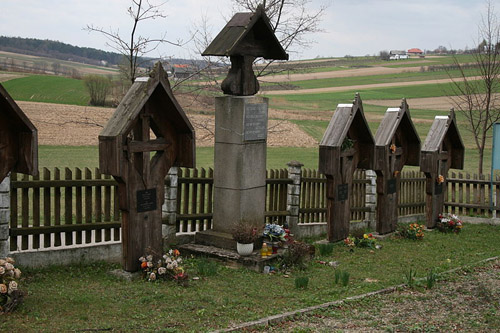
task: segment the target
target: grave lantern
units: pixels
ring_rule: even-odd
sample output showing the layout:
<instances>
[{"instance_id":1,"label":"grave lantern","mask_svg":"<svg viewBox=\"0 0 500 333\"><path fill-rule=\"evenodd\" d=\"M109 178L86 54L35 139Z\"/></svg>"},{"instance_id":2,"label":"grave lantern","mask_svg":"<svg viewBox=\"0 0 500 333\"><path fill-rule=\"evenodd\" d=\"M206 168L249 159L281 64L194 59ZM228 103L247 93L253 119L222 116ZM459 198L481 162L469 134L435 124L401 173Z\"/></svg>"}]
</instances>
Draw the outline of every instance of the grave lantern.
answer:
<instances>
[{"instance_id":1,"label":"grave lantern","mask_svg":"<svg viewBox=\"0 0 500 333\"><path fill-rule=\"evenodd\" d=\"M426 179L426 225L429 229L435 227L439 214L443 212L446 193L446 181L449 168L462 169L464 164L464 145L459 132L454 112L452 108L448 116L436 116L423 145L421 152L420 170L425 173Z\"/></svg>"},{"instance_id":2,"label":"grave lantern","mask_svg":"<svg viewBox=\"0 0 500 333\"><path fill-rule=\"evenodd\" d=\"M28 118L19 107L0 83L0 184L11 171L37 176L38 172L38 153L37 130Z\"/></svg>"},{"instance_id":3,"label":"grave lantern","mask_svg":"<svg viewBox=\"0 0 500 333\"><path fill-rule=\"evenodd\" d=\"M420 159L420 140L410 116L409 106L404 98L399 108L388 108L382 121L379 126L375 136L375 158L374 169L377 174L377 232L383 234L395 231L396 229L398 217L398 208L399 186L401 171L404 165L409 165L418 166Z\"/></svg>"},{"instance_id":4,"label":"grave lantern","mask_svg":"<svg viewBox=\"0 0 500 333\"><path fill-rule=\"evenodd\" d=\"M275 60L288 60L288 55L284 50L274 33L269 20L265 13L264 7L260 4L254 13L236 13L201 55L206 56L230 56L231 68L226 78L222 83L222 89L225 94L241 96L247 96L256 94L259 89L259 84L253 70L253 62L258 57Z\"/></svg>"},{"instance_id":5,"label":"grave lantern","mask_svg":"<svg viewBox=\"0 0 500 333\"><path fill-rule=\"evenodd\" d=\"M327 206L328 240L332 242L347 238L349 233L350 213L350 205L349 198L352 188L353 174L356 169L373 169L374 147L374 139L364 116L361 98L357 93L355 99L352 104L339 104L335 111L319 146L319 171L327 177Z\"/></svg>"},{"instance_id":6,"label":"grave lantern","mask_svg":"<svg viewBox=\"0 0 500 333\"><path fill-rule=\"evenodd\" d=\"M196 233L195 239L196 243L231 249L236 249L236 243L229 232L239 223L256 226L261 226L265 221L267 131L268 117L268 99L261 96L253 96L259 91L259 85L253 71L253 62L258 56L265 59L286 60L288 56L276 37L263 7L259 6L254 13L236 13L201 55L208 56L230 56L231 68L221 87L226 96L215 98L214 190L213 229Z\"/></svg>"},{"instance_id":7,"label":"grave lantern","mask_svg":"<svg viewBox=\"0 0 500 333\"><path fill-rule=\"evenodd\" d=\"M139 257L149 252L156 256L162 254L162 222L161 209L164 199L164 179L171 166L193 167L195 162L195 136L193 127L172 93L166 73L158 61L149 77L136 79L99 136L99 162L101 173L111 174L119 183L119 201L122 218L123 267L126 271L135 271L139 269Z\"/></svg>"}]
</instances>

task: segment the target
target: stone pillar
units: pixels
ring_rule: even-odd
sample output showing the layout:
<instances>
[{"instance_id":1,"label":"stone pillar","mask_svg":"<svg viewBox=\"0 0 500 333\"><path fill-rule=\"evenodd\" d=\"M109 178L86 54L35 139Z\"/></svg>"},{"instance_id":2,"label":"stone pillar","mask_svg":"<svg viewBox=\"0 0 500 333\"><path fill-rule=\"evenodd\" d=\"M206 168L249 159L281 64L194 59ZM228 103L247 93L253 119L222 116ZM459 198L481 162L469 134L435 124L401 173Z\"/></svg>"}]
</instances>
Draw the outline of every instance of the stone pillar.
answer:
<instances>
[{"instance_id":1,"label":"stone pillar","mask_svg":"<svg viewBox=\"0 0 500 333\"><path fill-rule=\"evenodd\" d=\"M265 219L266 180L267 117L268 105L268 99L260 96L224 96L216 98L215 111L214 201L213 229L195 234L195 241L198 243L226 248L235 248L235 244L230 233L236 224L243 223L259 226L263 226Z\"/></svg>"},{"instance_id":2,"label":"stone pillar","mask_svg":"<svg viewBox=\"0 0 500 333\"><path fill-rule=\"evenodd\" d=\"M375 171L371 170L365 170L366 179L371 183L366 184L365 191L365 206L371 210L365 213L365 219L369 224L371 226L375 226L376 222L376 210L377 202L376 181L377 177Z\"/></svg>"},{"instance_id":3,"label":"stone pillar","mask_svg":"<svg viewBox=\"0 0 500 333\"><path fill-rule=\"evenodd\" d=\"M178 167L171 167L167 175L167 179L168 185L165 186L165 199L164 203L162 207L162 215L164 222L166 219L167 223L162 224L162 234L163 238L171 239L175 238L176 234L176 221L177 205L178 183Z\"/></svg>"},{"instance_id":4,"label":"stone pillar","mask_svg":"<svg viewBox=\"0 0 500 333\"><path fill-rule=\"evenodd\" d=\"M286 221L292 234L298 234L299 213L300 203L301 179L301 168L303 164L297 161L292 161L287 164L288 166L288 177L292 180L292 184L288 184L287 189L287 208L288 214L286 218Z\"/></svg>"},{"instance_id":5,"label":"stone pillar","mask_svg":"<svg viewBox=\"0 0 500 333\"><path fill-rule=\"evenodd\" d=\"M9 233L10 211L10 175L7 175L4 179L0 184L0 258L7 257L10 251L9 244Z\"/></svg>"}]
</instances>

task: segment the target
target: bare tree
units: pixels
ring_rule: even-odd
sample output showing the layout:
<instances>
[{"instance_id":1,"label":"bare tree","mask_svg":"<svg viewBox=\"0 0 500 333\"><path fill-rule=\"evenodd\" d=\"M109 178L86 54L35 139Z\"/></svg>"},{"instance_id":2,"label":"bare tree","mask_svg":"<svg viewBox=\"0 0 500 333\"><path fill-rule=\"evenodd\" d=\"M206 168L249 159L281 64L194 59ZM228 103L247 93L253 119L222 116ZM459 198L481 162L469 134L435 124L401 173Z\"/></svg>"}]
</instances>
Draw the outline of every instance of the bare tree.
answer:
<instances>
[{"instance_id":1,"label":"bare tree","mask_svg":"<svg viewBox=\"0 0 500 333\"><path fill-rule=\"evenodd\" d=\"M266 13L272 24L273 30L284 49L289 53L294 52L309 47L312 43L308 36L322 31L319 26L319 24L328 6L324 4L316 10L309 9L312 0L232 0L236 11L241 10L255 11L259 5L263 5ZM267 70L272 61L259 67L256 76L262 76ZM275 74L274 70L267 74Z\"/></svg>"},{"instance_id":2,"label":"bare tree","mask_svg":"<svg viewBox=\"0 0 500 333\"><path fill-rule=\"evenodd\" d=\"M175 42L166 39L166 32L157 38L146 37L139 34L138 29L139 24L144 21L157 19L166 17L160 8L166 3L154 4L149 0L131 0L131 5L127 10L128 14L132 19L133 23L131 29L127 35L121 35L118 29L114 30L111 27L108 31L103 28L92 25L87 25L86 30L90 32L98 32L105 36L109 42L107 45L123 55L125 60L124 66L120 66L120 70L126 79L133 83L138 74L138 69L141 64L141 58L147 54L155 50L162 44L168 44L180 47L183 43L179 40Z\"/></svg>"},{"instance_id":3,"label":"bare tree","mask_svg":"<svg viewBox=\"0 0 500 333\"><path fill-rule=\"evenodd\" d=\"M449 72L448 74L453 81L452 86L454 96L450 98L456 110L462 113L467 121L467 128L473 135L476 146L479 152L478 173L483 174L483 165L484 151L489 131L495 123L500 120L500 102L499 98L500 84L500 27L497 15L490 0L486 4L486 14L479 25L478 47L471 52L474 66L460 63L457 57L453 56L454 62L460 73L460 77L455 80ZM471 70L465 70L472 67L475 74L471 74Z\"/></svg>"}]
</instances>

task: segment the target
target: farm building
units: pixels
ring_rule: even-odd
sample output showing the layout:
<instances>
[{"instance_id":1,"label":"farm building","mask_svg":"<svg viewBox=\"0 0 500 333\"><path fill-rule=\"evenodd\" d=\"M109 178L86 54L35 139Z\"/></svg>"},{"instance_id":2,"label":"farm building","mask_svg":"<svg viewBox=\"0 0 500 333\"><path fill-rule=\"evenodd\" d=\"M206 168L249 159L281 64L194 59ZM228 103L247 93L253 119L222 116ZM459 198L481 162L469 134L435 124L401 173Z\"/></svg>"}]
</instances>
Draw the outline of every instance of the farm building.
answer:
<instances>
[{"instance_id":1,"label":"farm building","mask_svg":"<svg viewBox=\"0 0 500 333\"><path fill-rule=\"evenodd\" d=\"M424 53L421 49L417 48L412 48L408 50L407 53L410 56L424 56Z\"/></svg>"},{"instance_id":2,"label":"farm building","mask_svg":"<svg viewBox=\"0 0 500 333\"><path fill-rule=\"evenodd\" d=\"M187 64L174 64L171 71L174 78L177 79L183 79L188 78L192 76L197 72L197 68L191 65Z\"/></svg>"},{"instance_id":3,"label":"farm building","mask_svg":"<svg viewBox=\"0 0 500 333\"><path fill-rule=\"evenodd\" d=\"M407 51L397 50L391 50L389 54L389 60L395 60L408 59L409 57L406 52Z\"/></svg>"}]
</instances>

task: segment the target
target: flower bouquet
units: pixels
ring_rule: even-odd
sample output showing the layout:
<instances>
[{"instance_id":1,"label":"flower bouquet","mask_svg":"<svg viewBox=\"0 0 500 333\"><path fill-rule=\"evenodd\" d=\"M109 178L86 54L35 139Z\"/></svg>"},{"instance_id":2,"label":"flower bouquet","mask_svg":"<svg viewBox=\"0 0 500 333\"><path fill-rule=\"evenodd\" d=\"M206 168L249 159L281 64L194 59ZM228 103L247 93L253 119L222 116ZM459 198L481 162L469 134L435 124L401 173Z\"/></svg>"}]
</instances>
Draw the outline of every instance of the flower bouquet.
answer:
<instances>
[{"instance_id":1,"label":"flower bouquet","mask_svg":"<svg viewBox=\"0 0 500 333\"><path fill-rule=\"evenodd\" d=\"M21 275L21 271L17 268L15 268L14 264L15 262L13 258L8 257L0 260L0 313L7 313L13 311L17 305L18 305L22 302L24 295L18 288L19 283L19 279Z\"/></svg>"},{"instance_id":2,"label":"flower bouquet","mask_svg":"<svg viewBox=\"0 0 500 333\"><path fill-rule=\"evenodd\" d=\"M424 231L425 227L424 225L420 225L417 223L413 223L409 225L400 225L399 224L397 233L398 233L400 237L408 239L417 240L422 240L424 237Z\"/></svg>"},{"instance_id":3,"label":"flower bouquet","mask_svg":"<svg viewBox=\"0 0 500 333\"><path fill-rule=\"evenodd\" d=\"M358 238L351 235L347 237L344 241L344 244L349 247L358 247L375 249L376 248L376 240L371 233L367 234L363 234L363 238Z\"/></svg>"},{"instance_id":4,"label":"flower bouquet","mask_svg":"<svg viewBox=\"0 0 500 333\"><path fill-rule=\"evenodd\" d=\"M448 214L444 215L440 214L438 218L438 220L436 224L437 229L442 232L451 232L458 233L462 230L463 225L462 221L459 219L457 215L453 214Z\"/></svg>"},{"instance_id":5,"label":"flower bouquet","mask_svg":"<svg viewBox=\"0 0 500 333\"><path fill-rule=\"evenodd\" d=\"M180 252L176 249L172 249L158 260L155 260L152 254L139 258L145 279L149 281L168 280L173 280L184 284L188 281L188 276L185 272L184 268L179 265L183 262L180 256Z\"/></svg>"},{"instance_id":6,"label":"flower bouquet","mask_svg":"<svg viewBox=\"0 0 500 333\"><path fill-rule=\"evenodd\" d=\"M272 223L274 224L266 224L264 228L263 236L269 238L270 242L281 241L286 241L286 237L287 233L286 233L284 228L282 226Z\"/></svg>"}]
</instances>

